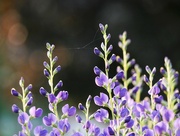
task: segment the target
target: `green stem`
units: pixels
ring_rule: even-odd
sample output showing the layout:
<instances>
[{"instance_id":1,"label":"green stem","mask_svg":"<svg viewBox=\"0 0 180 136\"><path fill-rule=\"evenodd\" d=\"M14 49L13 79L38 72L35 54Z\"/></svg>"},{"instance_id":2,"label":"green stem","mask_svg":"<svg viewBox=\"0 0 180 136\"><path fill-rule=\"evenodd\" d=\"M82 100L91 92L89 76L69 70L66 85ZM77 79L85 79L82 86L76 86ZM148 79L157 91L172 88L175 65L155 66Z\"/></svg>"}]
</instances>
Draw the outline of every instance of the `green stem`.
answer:
<instances>
[{"instance_id":1,"label":"green stem","mask_svg":"<svg viewBox=\"0 0 180 136\"><path fill-rule=\"evenodd\" d=\"M105 45L104 52L105 57L104 55L105 69L105 73L108 79L109 79L109 72L108 74L109 70L107 67L108 65L108 57L107 46L108 40L107 42L107 37L106 32L103 37L104 37L104 47ZM111 85L112 84L108 83L107 90L109 97L110 103L110 107L109 107L111 111L112 115L113 120L115 117L114 118L113 107L112 95L111 92L112 92L110 87Z\"/></svg>"}]
</instances>

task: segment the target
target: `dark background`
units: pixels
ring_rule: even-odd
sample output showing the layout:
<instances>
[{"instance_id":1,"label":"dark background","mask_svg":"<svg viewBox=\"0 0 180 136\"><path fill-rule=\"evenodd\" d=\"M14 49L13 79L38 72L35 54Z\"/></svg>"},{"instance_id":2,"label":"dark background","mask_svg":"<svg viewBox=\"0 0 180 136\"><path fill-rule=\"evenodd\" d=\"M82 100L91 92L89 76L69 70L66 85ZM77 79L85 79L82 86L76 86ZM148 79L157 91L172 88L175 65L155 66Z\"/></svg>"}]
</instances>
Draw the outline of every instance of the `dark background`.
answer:
<instances>
[{"instance_id":1,"label":"dark background","mask_svg":"<svg viewBox=\"0 0 180 136\"><path fill-rule=\"evenodd\" d=\"M63 89L68 90L70 95L68 103L76 105L80 102L84 103L89 94L97 94L104 90L95 86L94 81L95 76L92 69L96 65L103 68L102 60L93 54L93 47L99 47L103 39L98 27L99 23L108 24L108 31L112 36L110 43L114 46L114 53L121 55L121 51L118 46L118 35L127 30L128 37L132 42L128 49L131 55L131 58L135 58L137 63L143 68L148 64L151 68L155 66L158 70L163 65L165 56L168 56L171 60L175 69L179 71L180 67L179 50L180 52L180 4L179 0L111 0L37 0L0 0L0 93L0 123L1 127L0 131L0 135L7 136L11 135L19 130L18 125L16 121L17 115L11 112L11 106L14 102L20 105L19 100L10 95L11 88L14 87L20 91L18 83L21 76L25 77L25 85L33 84L34 104L40 107L47 109L47 105L46 99L39 95L39 87L44 86L48 91L47 81L43 74L43 68L42 61L47 60L45 46L46 42L56 45L55 53L59 58L57 63L62 66L62 70L58 76L56 76L56 81L63 80L64 84ZM156 78L160 77L159 71ZM77 48L86 46L86 48Z\"/></svg>"}]
</instances>

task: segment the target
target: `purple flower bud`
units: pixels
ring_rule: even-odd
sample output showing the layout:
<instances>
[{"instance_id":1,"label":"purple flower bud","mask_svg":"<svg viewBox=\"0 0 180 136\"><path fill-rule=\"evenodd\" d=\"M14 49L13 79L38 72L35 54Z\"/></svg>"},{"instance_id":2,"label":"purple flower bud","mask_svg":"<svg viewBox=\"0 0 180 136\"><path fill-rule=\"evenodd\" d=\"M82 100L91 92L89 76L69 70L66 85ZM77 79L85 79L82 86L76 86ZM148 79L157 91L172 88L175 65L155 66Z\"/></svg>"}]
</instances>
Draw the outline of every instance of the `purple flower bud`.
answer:
<instances>
[{"instance_id":1,"label":"purple flower bud","mask_svg":"<svg viewBox=\"0 0 180 136\"><path fill-rule=\"evenodd\" d=\"M42 86L39 91L42 96L46 96L47 94L47 92Z\"/></svg>"},{"instance_id":2,"label":"purple flower bud","mask_svg":"<svg viewBox=\"0 0 180 136\"><path fill-rule=\"evenodd\" d=\"M96 65L94 68L94 73L99 76L101 72L101 71Z\"/></svg>"},{"instance_id":3,"label":"purple flower bud","mask_svg":"<svg viewBox=\"0 0 180 136\"><path fill-rule=\"evenodd\" d=\"M132 59L132 60L128 62L129 67L130 66L133 66L135 63L136 62L135 59Z\"/></svg>"},{"instance_id":4,"label":"purple flower bud","mask_svg":"<svg viewBox=\"0 0 180 136\"><path fill-rule=\"evenodd\" d=\"M121 56L116 56L116 61L119 63L123 62L121 61L123 60L119 57Z\"/></svg>"},{"instance_id":5,"label":"purple flower bud","mask_svg":"<svg viewBox=\"0 0 180 136\"><path fill-rule=\"evenodd\" d=\"M151 72L151 70L149 66L146 66L145 69L148 74L152 73Z\"/></svg>"},{"instance_id":6,"label":"purple flower bud","mask_svg":"<svg viewBox=\"0 0 180 136\"><path fill-rule=\"evenodd\" d=\"M78 105L78 108L83 111L87 110L86 109L80 102Z\"/></svg>"},{"instance_id":7,"label":"purple flower bud","mask_svg":"<svg viewBox=\"0 0 180 136\"><path fill-rule=\"evenodd\" d=\"M37 110L35 106L34 106L30 108L29 112L32 117L36 118L41 116L43 112L44 111L40 108L37 108Z\"/></svg>"},{"instance_id":8,"label":"purple flower bud","mask_svg":"<svg viewBox=\"0 0 180 136\"><path fill-rule=\"evenodd\" d=\"M76 111L76 108L73 106L72 105L69 109L69 104L67 104L62 107L62 112L64 115L71 116L75 115Z\"/></svg>"},{"instance_id":9,"label":"purple flower bud","mask_svg":"<svg viewBox=\"0 0 180 136\"><path fill-rule=\"evenodd\" d=\"M54 65L57 61L59 59L57 58L59 57L55 56L52 61Z\"/></svg>"},{"instance_id":10,"label":"purple flower bud","mask_svg":"<svg viewBox=\"0 0 180 136\"><path fill-rule=\"evenodd\" d=\"M53 113L49 113L48 116L44 116L43 119L43 121L44 125L49 126L50 126L56 123L57 119L55 115Z\"/></svg>"},{"instance_id":11,"label":"purple flower bud","mask_svg":"<svg viewBox=\"0 0 180 136\"><path fill-rule=\"evenodd\" d=\"M45 61L44 60L43 64L45 68L49 69L50 68L49 64Z\"/></svg>"},{"instance_id":12,"label":"purple flower bud","mask_svg":"<svg viewBox=\"0 0 180 136\"><path fill-rule=\"evenodd\" d=\"M160 72L163 76L164 75L166 74L166 70L162 67L160 68Z\"/></svg>"},{"instance_id":13,"label":"purple flower bud","mask_svg":"<svg viewBox=\"0 0 180 136\"><path fill-rule=\"evenodd\" d=\"M44 128L42 126L39 126L35 127L34 131L34 135L37 136L46 136L48 133L48 131Z\"/></svg>"},{"instance_id":14,"label":"purple flower bud","mask_svg":"<svg viewBox=\"0 0 180 136\"><path fill-rule=\"evenodd\" d=\"M135 136L135 133L131 133L129 134L127 135L129 136Z\"/></svg>"},{"instance_id":15,"label":"purple flower bud","mask_svg":"<svg viewBox=\"0 0 180 136\"><path fill-rule=\"evenodd\" d=\"M32 89L32 84L29 84L27 87L27 91L31 91Z\"/></svg>"},{"instance_id":16,"label":"purple flower bud","mask_svg":"<svg viewBox=\"0 0 180 136\"><path fill-rule=\"evenodd\" d=\"M24 78L22 76L21 79L19 81L19 85L22 87L24 87Z\"/></svg>"},{"instance_id":17,"label":"purple flower bud","mask_svg":"<svg viewBox=\"0 0 180 136\"><path fill-rule=\"evenodd\" d=\"M116 86L113 90L114 95L119 98L120 98L124 97L127 93L127 89L125 88L121 88L120 86Z\"/></svg>"},{"instance_id":18,"label":"purple flower bud","mask_svg":"<svg viewBox=\"0 0 180 136\"><path fill-rule=\"evenodd\" d=\"M94 113L94 117L97 122L104 122L107 118L108 120L109 115L108 111L104 109L101 108L99 109Z\"/></svg>"},{"instance_id":19,"label":"purple flower bud","mask_svg":"<svg viewBox=\"0 0 180 136\"><path fill-rule=\"evenodd\" d=\"M104 33L104 24L103 26L100 22L99 27L101 32Z\"/></svg>"},{"instance_id":20,"label":"purple flower bud","mask_svg":"<svg viewBox=\"0 0 180 136\"><path fill-rule=\"evenodd\" d=\"M13 104L12 107L12 111L15 113L19 113L19 109L20 110L18 106L15 104Z\"/></svg>"},{"instance_id":21,"label":"purple flower bud","mask_svg":"<svg viewBox=\"0 0 180 136\"><path fill-rule=\"evenodd\" d=\"M154 98L154 101L157 103L161 104L162 100L163 100L163 96L161 95L159 96Z\"/></svg>"},{"instance_id":22,"label":"purple flower bud","mask_svg":"<svg viewBox=\"0 0 180 136\"><path fill-rule=\"evenodd\" d=\"M31 106L33 102L33 97L30 97L27 102L26 104L27 106Z\"/></svg>"},{"instance_id":23,"label":"purple flower bud","mask_svg":"<svg viewBox=\"0 0 180 136\"><path fill-rule=\"evenodd\" d=\"M143 78L145 83L148 84L149 84L150 81L149 80L145 74Z\"/></svg>"},{"instance_id":24,"label":"purple flower bud","mask_svg":"<svg viewBox=\"0 0 180 136\"><path fill-rule=\"evenodd\" d=\"M139 89L139 86L134 86L132 89L132 93L135 94L136 94Z\"/></svg>"},{"instance_id":25,"label":"purple flower bud","mask_svg":"<svg viewBox=\"0 0 180 136\"><path fill-rule=\"evenodd\" d=\"M86 107L89 107L92 100L92 96L90 95L89 95L86 102Z\"/></svg>"},{"instance_id":26,"label":"purple flower bud","mask_svg":"<svg viewBox=\"0 0 180 136\"><path fill-rule=\"evenodd\" d=\"M94 49L94 54L102 58L104 57L104 56L100 50L96 47Z\"/></svg>"},{"instance_id":27,"label":"purple flower bud","mask_svg":"<svg viewBox=\"0 0 180 136\"><path fill-rule=\"evenodd\" d=\"M156 71L156 70L155 66L152 70L152 74L155 75Z\"/></svg>"},{"instance_id":28,"label":"purple flower bud","mask_svg":"<svg viewBox=\"0 0 180 136\"><path fill-rule=\"evenodd\" d=\"M131 120L131 116L127 116L124 121L126 123L130 121Z\"/></svg>"},{"instance_id":29,"label":"purple flower bud","mask_svg":"<svg viewBox=\"0 0 180 136\"><path fill-rule=\"evenodd\" d=\"M116 59L116 55L114 54L113 53L110 59L112 60L113 63Z\"/></svg>"},{"instance_id":30,"label":"purple flower bud","mask_svg":"<svg viewBox=\"0 0 180 136\"><path fill-rule=\"evenodd\" d=\"M121 105L125 105L127 101L125 100L124 99L121 103Z\"/></svg>"},{"instance_id":31,"label":"purple flower bud","mask_svg":"<svg viewBox=\"0 0 180 136\"><path fill-rule=\"evenodd\" d=\"M54 75L58 73L59 71L60 73L61 67L60 65L56 67L53 72Z\"/></svg>"},{"instance_id":32,"label":"purple flower bud","mask_svg":"<svg viewBox=\"0 0 180 136\"><path fill-rule=\"evenodd\" d=\"M99 106L103 106L107 104L108 102L108 96L104 93L100 93L100 98L99 96L95 96L94 99L94 103Z\"/></svg>"},{"instance_id":33,"label":"purple flower bud","mask_svg":"<svg viewBox=\"0 0 180 136\"><path fill-rule=\"evenodd\" d=\"M77 114L75 117L77 122L80 123L82 122L82 118Z\"/></svg>"},{"instance_id":34,"label":"purple flower bud","mask_svg":"<svg viewBox=\"0 0 180 136\"><path fill-rule=\"evenodd\" d=\"M154 136L154 134L153 130L149 129L147 129L143 132L145 132L144 136Z\"/></svg>"},{"instance_id":35,"label":"purple flower bud","mask_svg":"<svg viewBox=\"0 0 180 136\"><path fill-rule=\"evenodd\" d=\"M29 117L27 113L23 112L21 112L18 117L18 121L20 125L23 125L28 123L29 121Z\"/></svg>"},{"instance_id":36,"label":"purple flower bud","mask_svg":"<svg viewBox=\"0 0 180 136\"><path fill-rule=\"evenodd\" d=\"M124 78L124 71L121 70L121 71L116 74L116 79L118 80Z\"/></svg>"},{"instance_id":37,"label":"purple flower bud","mask_svg":"<svg viewBox=\"0 0 180 136\"><path fill-rule=\"evenodd\" d=\"M89 120L87 121L86 121L85 125L82 127L86 129L87 132L90 128L91 126L91 124Z\"/></svg>"},{"instance_id":38,"label":"purple flower bud","mask_svg":"<svg viewBox=\"0 0 180 136\"><path fill-rule=\"evenodd\" d=\"M49 73L46 68L45 70L44 68L44 75L49 78L50 74Z\"/></svg>"},{"instance_id":39,"label":"purple flower bud","mask_svg":"<svg viewBox=\"0 0 180 136\"><path fill-rule=\"evenodd\" d=\"M110 45L107 50L108 54L109 53L113 50L113 46L111 45Z\"/></svg>"},{"instance_id":40,"label":"purple flower bud","mask_svg":"<svg viewBox=\"0 0 180 136\"><path fill-rule=\"evenodd\" d=\"M11 90L11 94L14 96L19 96L19 92L17 92L15 88L12 88Z\"/></svg>"},{"instance_id":41,"label":"purple flower bud","mask_svg":"<svg viewBox=\"0 0 180 136\"><path fill-rule=\"evenodd\" d=\"M112 128L110 127L108 127L108 132L110 136L115 135L115 134Z\"/></svg>"},{"instance_id":42,"label":"purple flower bud","mask_svg":"<svg viewBox=\"0 0 180 136\"><path fill-rule=\"evenodd\" d=\"M58 122L58 126L59 130L63 133L67 133L70 129L70 124L68 123L68 119L66 118L67 119L63 119Z\"/></svg>"},{"instance_id":43,"label":"purple flower bud","mask_svg":"<svg viewBox=\"0 0 180 136\"><path fill-rule=\"evenodd\" d=\"M67 91L60 91L56 97L58 99L62 101L64 101L68 99L68 95L69 95Z\"/></svg>"},{"instance_id":44,"label":"purple flower bud","mask_svg":"<svg viewBox=\"0 0 180 136\"><path fill-rule=\"evenodd\" d=\"M49 93L48 98L49 103L56 103L57 101L57 100L54 94L50 94Z\"/></svg>"},{"instance_id":45,"label":"purple flower bud","mask_svg":"<svg viewBox=\"0 0 180 136\"><path fill-rule=\"evenodd\" d=\"M62 87L63 85L63 83L61 79L56 85L54 89L56 91Z\"/></svg>"},{"instance_id":46,"label":"purple flower bud","mask_svg":"<svg viewBox=\"0 0 180 136\"><path fill-rule=\"evenodd\" d=\"M109 33L107 36L107 41L109 41L111 37L111 35Z\"/></svg>"}]
</instances>

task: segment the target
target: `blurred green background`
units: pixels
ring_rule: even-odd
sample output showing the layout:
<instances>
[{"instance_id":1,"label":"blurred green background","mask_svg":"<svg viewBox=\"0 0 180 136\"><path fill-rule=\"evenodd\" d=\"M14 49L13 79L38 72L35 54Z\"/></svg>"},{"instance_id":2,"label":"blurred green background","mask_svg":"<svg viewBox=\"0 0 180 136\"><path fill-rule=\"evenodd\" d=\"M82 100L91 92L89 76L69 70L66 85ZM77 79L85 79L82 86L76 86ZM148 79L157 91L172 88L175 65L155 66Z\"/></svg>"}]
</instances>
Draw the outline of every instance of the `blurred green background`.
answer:
<instances>
[{"instance_id":1,"label":"blurred green background","mask_svg":"<svg viewBox=\"0 0 180 136\"><path fill-rule=\"evenodd\" d=\"M164 57L167 56L171 59L174 68L179 71L180 67L180 7L180 0L17 0L0 0L0 93L0 136L10 136L17 132L20 128L16 121L17 115L11 112L11 106L14 102L20 105L19 100L9 94L12 87L20 91L18 84L20 77L24 77L26 85L33 84L34 104L38 106L48 109L46 99L39 95L39 87L44 86L48 91L47 81L43 74L43 68L42 61L47 60L45 46L46 42L56 45L55 54L59 57L58 64L62 65L62 70L58 76L56 76L56 81L62 79L64 83L63 89L69 91L70 96L68 102L71 104L76 105L80 102L84 103L89 94L93 95L98 94L101 89L95 86L94 81L95 76L92 69L96 65L103 68L103 63L98 57L93 54L93 49L96 45L99 47L102 40L100 31L98 31L98 23L109 24L108 32L113 36L110 42L114 47L113 51L117 54L121 54L121 51L118 47L118 35L127 30L128 37L133 41L127 50L131 53L131 57L136 59L137 63L143 68L148 64L151 68L155 66L158 70L162 66ZM87 46L81 50L76 48Z\"/></svg>"}]
</instances>

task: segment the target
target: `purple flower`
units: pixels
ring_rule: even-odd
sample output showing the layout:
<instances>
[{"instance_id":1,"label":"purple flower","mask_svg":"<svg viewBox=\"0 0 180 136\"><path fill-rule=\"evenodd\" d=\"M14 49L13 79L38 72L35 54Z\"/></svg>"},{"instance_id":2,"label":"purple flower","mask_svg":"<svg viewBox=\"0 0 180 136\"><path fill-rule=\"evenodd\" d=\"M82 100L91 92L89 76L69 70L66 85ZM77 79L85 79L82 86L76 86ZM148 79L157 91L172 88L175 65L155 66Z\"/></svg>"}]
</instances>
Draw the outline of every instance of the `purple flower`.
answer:
<instances>
[{"instance_id":1,"label":"purple flower","mask_svg":"<svg viewBox=\"0 0 180 136\"><path fill-rule=\"evenodd\" d=\"M108 119L109 115L107 110L101 108L99 109L94 113L94 118L97 120L95 121L102 122L103 122Z\"/></svg>"},{"instance_id":2,"label":"purple flower","mask_svg":"<svg viewBox=\"0 0 180 136\"><path fill-rule=\"evenodd\" d=\"M153 130L149 129L145 129L145 131L143 132L145 132L144 136L154 136L154 134Z\"/></svg>"},{"instance_id":3,"label":"purple flower","mask_svg":"<svg viewBox=\"0 0 180 136\"><path fill-rule=\"evenodd\" d=\"M29 121L29 117L27 113L25 112L21 112L18 117L18 120L19 124L23 125L28 123Z\"/></svg>"},{"instance_id":4,"label":"purple flower","mask_svg":"<svg viewBox=\"0 0 180 136\"><path fill-rule=\"evenodd\" d=\"M19 113L19 109L20 110L18 106L15 104L13 104L12 107L12 111L15 113Z\"/></svg>"},{"instance_id":5,"label":"purple flower","mask_svg":"<svg viewBox=\"0 0 180 136\"><path fill-rule=\"evenodd\" d=\"M129 110L127 108L123 108L120 112L120 116L123 117L130 115L129 114Z\"/></svg>"},{"instance_id":6,"label":"purple flower","mask_svg":"<svg viewBox=\"0 0 180 136\"><path fill-rule=\"evenodd\" d=\"M34 135L37 136L47 136L48 132L48 131L41 126L36 126L38 127L35 127L34 131Z\"/></svg>"},{"instance_id":7,"label":"purple flower","mask_svg":"<svg viewBox=\"0 0 180 136\"><path fill-rule=\"evenodd\" d=\"M56 97L58 99L62 101L67 100L68 99L68 95L69 95L67 91L60 91Z\"/></svg>"},{"instance_id":8,"label":"purple flower","mask_svg":"<svg viewBox=\"0 0 180 136\"><path fill-rule=\"evenodd\" d=\"M160 110L163 120L164 121L168 123L169 122L173 120L175 115L174 116L174 112L170 110L165 107L161 107L163 108Z\"/></svg>"},{"instance_id":9,"label":"purple flower","mask_svg":"<svg viewBox=\"0 0 180 136\"><path fill-rule=\"evenodd\" d=\"M67 104L63 106L62 109L62 113L65 115L69 116L73 116L76 112L76 108L73 106L72 105L69 109L69 104Z\"/></svg>"},{"instance_id":10,"label":"purple flower","mask_svg":"<svg viewBox=\"0 0 180 136\"><path fill-rule=\"evenodd\" d=\"M134 124L134 120L130 119L130 121L126 123L126 127L128 128L132 128L132 127Z\"/></svg>"},{"instance_id":11,"label":"purple flower","mask_svg":"<svg viewBox=\"0 0 180 136\"><path fill-rule=\"evenodd\" d=\"M154 110L151 114L151 119L154 121L152 122L158 123L156 122L160 122L161 118L161 116L159 112L159 111Z\"/></svg>"},{"instance_id":12,"label":"purple flower","mask_svg":"<svg viewBox=\"0 0 180 136\"><path fill-rule=\"evenodd\" d=\"M56 123L57 119L55 115L53 113L49 113L48 116L43 117L43 122L46 126L50 126Z\"/></svg>"},{"instance_id":13,"label":"purple flower","mask_svg":"<svg viewBox=\"0 0 180 136\"><path fill-rule=\"evenodd\" d=\"M44 111L40 108L37 108L37 110L35 106L34 106L30 108L29 112L32 117L36 118L41 116L43 112Z\"/></svg>"},{"instance_id":14,"label":"purple flower","mask_svg":"<svg viewBox=\"0 0 180 136\"><path fill-rule=\"evenodd\" d=\"M57 101L57 100L54 94L50 94L49 93L48 98L49 103L56 103Z\"/></svg>"},{"instance_id":15,"label":"purple flower","mask_svg":"<svg viewBox=\"0 0 180 136\"><path fill-rule=\"evenodd\" d=\"M107 104L108 102L108 96L104 93L100 93L100 98L99 96L95 96L94 99L95 104L99 106L103 106Z\"/></svg>"},{"instance_id":16,"label":"purple flower","mask_svg":"<svg viewBox=\"0 0 180 136\"><path fill-rule=\"evenodd\" d=\"M176 132L176 135L174 136L180 136L180 130L179 128Z\"/></svg>"},{"instance_id":17,"label":"purple flower","mask_svg":"<svg viewBox=\"0 0 180 136\"><path fill-rule=\"evenodd\" d=\"M91 130L91 135L96 136L98 136L100 132L100 128L95 126L96 125L91 125L90 132Z\"/></svg>"},{"instance_id":18,"label":"purple flower","mask_svg":"<svg viewBox=\"0 0 180 136\"><path fill-rule=\"evenodd\" d=\"M79 132L76 132L71 136L82 136L84 135Z\"/></svg>"},{"instance_id":19,"label":"purple flower","mask_svg":"<svg viewBox=\"0 0 180 136\"><path fill-rule=\"evenodd\" d=\"M180 129L180 118L178 118L174 121L173 125L175 129L176 130Z\"/></svg>"},{"instance_id":20,"label":"purple flower","mask_svg":"<svg viewBox=\"0 0 180 136\"><path fill-rule=\"evenodd\" d=\"M49 136L61 136L60 131L59 130L54 128L50 133Z\"/></svg>"},{"instance_id":21,"label":"purple flower","mask_svg":"<svg viewBox=\"0 0 180 136\"><path fill-rule=\"evenodd\" d=\"M96 85L101 87L108 84L108 78L102 71L99 76L95 78L95 81Z\"/></svg>"},{"instance_id":22,"label":"purple flower","mask_svg":"<svg viewBox=\"0 0 180 136\"><path fill-rule=\"evenodd\" d=\"M127 93L127 89L125 88L121 88L120 86L116 86L113 90L114 95L118 97L119 98L120 98L124 97Z\"/></svg>"},{"instance_id":23,"label":"purple flower","mask_svg":"<svg viewBox=\"0 0 180 136\"><path fill-rule=\"evenodd\" d=\"M156 95L160 93L160 90L158 86L156 85L155 85L147 92L151 95Z\"/></svg>"},{"instance_id":24,"label":"purple flower","mask_svg":"<svg viewBox=\"0 0 180 136\"><path fill-rule=\"evenodd\" d=\"M162 135L163 132L167 132L168 128L168 124L162 121L160 122L159 122L156 124L154 129L156 134L161 135Z\"/></svg>"},{"instance_id":25,"label":"purple flower","mask_svg":"<svg viewBox=\"0 0 180 136\"><path fill-rule=\"evenodd\" d=\"M58 122L58 127L62 133L67 133L68 132L70 128L70 124L68 123L68 119L66 118L67 119L63 119Z\"/></svg>"}]
</instances>

